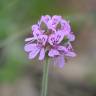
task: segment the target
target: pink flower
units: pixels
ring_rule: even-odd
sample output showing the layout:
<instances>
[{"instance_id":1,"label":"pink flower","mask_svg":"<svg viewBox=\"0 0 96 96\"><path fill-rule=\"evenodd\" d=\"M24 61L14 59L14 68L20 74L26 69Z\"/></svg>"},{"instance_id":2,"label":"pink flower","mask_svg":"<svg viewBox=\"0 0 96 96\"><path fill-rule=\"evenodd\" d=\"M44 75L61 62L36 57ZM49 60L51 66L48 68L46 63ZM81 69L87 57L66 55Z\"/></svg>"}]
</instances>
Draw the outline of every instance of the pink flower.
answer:
<instances>
[{"instance_id":1,"label":"pink flower","mask_svg":"<svg viewBox=\"0 0 96 96\"><path fill-rule=\"evenodd\" d=\"M33 44L30 43L25 45L24 50L29 53L29 59L34 59L39 52L40 56L39 54L39 60L43 60L45 56L45 49L44 48L47 41L47 37L48 39L47 35L42 35L38 36L38 38L36 39L36 43L31 43Z\"/></svg>"},{"instance_id":2,"label":"pink flower","mask_svg":"<svg viewBox=\"0 0 96 96\"><path fill-rule=\"evenodd\" d=\"M61 19L61 16L55 16L57 15L53 16L51 20L49 21L48 21L47 25L48 29L53 29L51 30L56 31L56 26L60 23Z\"/></svg>"},{"instance_id":3,"label":"pink flower","mask_svg":"<svg viewBox=\"0 0 96 96\"><path fill-rule=\"evenodd\" d=\"M67 36L63 34L62 32L58 31L57 33L54 34L52 34L49 37L48 41L50 43L51 46L51 49L49 51L48 55L49 57L54 57L54 62L55 64L59 64L59 67L61 67L64 66L65 62L64 58L65 56L74 57L77 55L73 51L71 51L72 50L72 47L70 43L69 44L67 43L67 46L65 46L60 44L64 38L64 36ZM68 46L68 47L67 47Z\"/></svg>"},{"instance_id":4,"label":"pink flower","mask_svg":"<svg viewBox=\"0 0 96 96\"><path fill-rule=\"evenodd\" d=\"M60 45L60 44L64 37L64 33L63 35L61 31L59 31L55 33L50 35L48 41L51 46L50 50L49 51L48 56L53 57L60 55L60 52L58 51L66 51L66 48L64 46Z\"/></svg>"},{"instance_id":5,"label":"pink flower","mask_svg":"<svg viewBox=\"0 0 96 96\"><path fill-rule=\"evenodd\" d=\"M32 32L33 36L25 39L26 43L24 49L29 55L29 59L34 59L38 54L39 56L39 60L44 60L44 59L46 55L50 57L50 58L54 58L55 64L58 63L59 66L62 67L63 67L65 63L65 59L63 59L67 57L65 56L74 57L77 55L73 52L73 49L71 43L71 42L75 40L75 36L72 31L71 33L71 28L69 22L64 19L60 16L55 15L52 17L48 15L46 15L41 17L40 21L38 21L38 23L32 26ZM47 28L48 29L42 29L42 22ZM67 38L67 40L65 43L64 38Z\"/></svg>"}]
</instances>

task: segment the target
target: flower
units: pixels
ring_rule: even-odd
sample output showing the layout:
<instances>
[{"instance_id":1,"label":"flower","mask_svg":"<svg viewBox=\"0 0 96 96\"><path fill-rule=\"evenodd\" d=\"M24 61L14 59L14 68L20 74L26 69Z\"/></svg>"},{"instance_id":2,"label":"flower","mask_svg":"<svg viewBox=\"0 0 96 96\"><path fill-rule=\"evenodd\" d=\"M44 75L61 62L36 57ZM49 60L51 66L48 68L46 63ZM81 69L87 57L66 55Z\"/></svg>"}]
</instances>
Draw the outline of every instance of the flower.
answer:
<instances>
[{"instance_id":1,"label":"flower","mask_svg":"<svg viewBox=\"0 0 96 96\"><path fill-rule=\"evenodd\" d=\"M65 47L60 45L60 43L63 39L64 38L64 34L60 31L56 32L55 34L51 34L48 39L48 41L51 46L50 50L49 51L48 56L53 57L58 56L56 55L60 55L60 52L58 51L65 51L67 49Z\"/></svg>"},{"instance_id":2,"label":"flower","mask_svg":"<svg viewBox=\"0 0 96 96\"><path fill-rule=\"evenodd\" d=\"M38 23L32 26L32 34L33 36L29 38L27 38L26 37L25 42L27 42L24 47L24 49L29 55L29 59L34 59L38 54L39 56L39 60L45 60L43 59L47 56L46 55L49 57L54 59L56 65L57 62L59 66L62 67L63 67L65 63L65 59L63 58L70 57L75 57L76 55L73 51L73 49L71 43L71 42L75 40L75 36L73 32L71 32L71 28L69 22L61 17L62 16L53 15L55 16L53 16L46 15L41 17L40 21L38 21Z\"/></svg>"},{"instance_id":3,"label":"flower","mask_svg":"<svg viewBox=\"0 0 96 96\"><path fill-rule=\"evenodd\" d=\"M37 54L40 53L39 58L39 60L43 60L45 56L45 49L44 48L47 41L47 37L48 39L47 35L39 35L36 39L36 43L29 44L31 43L26 44L24 48L26 52L29 52L29 59L34 59Z\"/></svg>"}]
</instances>

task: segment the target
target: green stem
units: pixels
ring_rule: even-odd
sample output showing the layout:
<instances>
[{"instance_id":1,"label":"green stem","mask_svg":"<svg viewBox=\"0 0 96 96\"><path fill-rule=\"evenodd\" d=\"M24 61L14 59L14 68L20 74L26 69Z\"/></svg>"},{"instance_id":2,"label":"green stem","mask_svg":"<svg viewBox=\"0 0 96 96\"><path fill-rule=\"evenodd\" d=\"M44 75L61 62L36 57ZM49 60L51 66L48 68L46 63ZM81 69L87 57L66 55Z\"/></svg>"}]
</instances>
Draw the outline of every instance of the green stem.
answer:
<instances>
[{"instance_id":1,"label":"green stem","mask_svg":"<svg viewBox=\"0 0 96 96\"><path fill-rule=\"evenodd\" d=\"M46 59L46 61L44 65L43 66L43 73L42 86L41 96L47 96L47 92L48 82L48 74L49 68L48 59Z\"/></svg>"}]
</instances>

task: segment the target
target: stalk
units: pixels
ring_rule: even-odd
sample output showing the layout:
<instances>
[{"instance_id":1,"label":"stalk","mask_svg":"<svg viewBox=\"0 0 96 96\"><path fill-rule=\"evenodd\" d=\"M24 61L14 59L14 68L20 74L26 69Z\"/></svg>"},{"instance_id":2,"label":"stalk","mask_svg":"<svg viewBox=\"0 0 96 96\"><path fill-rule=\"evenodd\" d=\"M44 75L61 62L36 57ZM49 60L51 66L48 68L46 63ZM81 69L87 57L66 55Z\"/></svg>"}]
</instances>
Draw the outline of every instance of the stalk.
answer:
<instances>
[{"instance_id":1,"label":"stalk","mask_svg":"<svg viewBox=\"0 0 96 96\"><path fill-rule=\"evenodd\" d=\"M47 57L45 64L43 66L43 73L42 86L41 96L47 96L48 83L48 74L49 68L48 59Z\"/></svg>"}]
</instances>

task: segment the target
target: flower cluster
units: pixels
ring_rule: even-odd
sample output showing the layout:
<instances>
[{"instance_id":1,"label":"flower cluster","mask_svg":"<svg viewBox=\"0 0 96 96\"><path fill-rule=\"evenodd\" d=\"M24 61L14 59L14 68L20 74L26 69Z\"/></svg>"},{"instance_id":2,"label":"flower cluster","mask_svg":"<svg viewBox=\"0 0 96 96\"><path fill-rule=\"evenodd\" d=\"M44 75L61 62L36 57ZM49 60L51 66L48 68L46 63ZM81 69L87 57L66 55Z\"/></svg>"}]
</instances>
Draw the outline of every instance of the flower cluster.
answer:
<instances>
[{"instance_id":1,"label":"flower cluster","mask_svg":"<svg viewBox=\"0 0 96 96\"><path fill-rule=\"evenodd\" d=\"M60 62L63 62L63 63L60 63L61 68L64 64L64 56L65 58L66 56L73 57L77 55L73 52L73 50L72 46L70 42L74 41L75 40L75 36L74 35L72 31L71 33L71 28L69 22L70 21L67 21L60 16L55 15L51 17L52 16L46 15L41 17L40 21L38 21L38 23L32 26L32 37L28 38L25 39L25 42L27 42L24 47L24 50L29 53L29 59L34 59L37 55L39 56L39 60L44 60L46 54L49 57L57 59L54 61L57 61L59 59Z\"/></svg>"}]
</instances>

